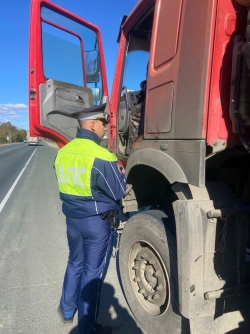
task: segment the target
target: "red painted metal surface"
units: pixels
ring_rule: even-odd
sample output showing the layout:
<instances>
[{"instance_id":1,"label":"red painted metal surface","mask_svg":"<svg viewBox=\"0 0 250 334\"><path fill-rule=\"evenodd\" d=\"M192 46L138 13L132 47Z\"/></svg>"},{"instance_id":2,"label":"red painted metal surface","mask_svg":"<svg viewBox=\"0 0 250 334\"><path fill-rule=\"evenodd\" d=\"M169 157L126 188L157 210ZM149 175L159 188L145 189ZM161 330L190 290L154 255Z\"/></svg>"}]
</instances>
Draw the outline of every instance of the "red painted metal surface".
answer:
<instances>
[{"instance_id":1,"label":"red painted metal surface","mask_svg":"<svg viewBox=\"0 0 250 334\"><path fill-rule=\"evenodd\" d=\"M138 19L147 7L154 3L154 0L142 0L140 1L139 1L129 15L122 27L122 29L124 33L124 35L127 35L129 31L133 26Z\"/></svg>"},{"instance_id":2,"label":"red painted metal surface","mask_svg":"<svg viewBox=\"0 0 250 334\"><path fill-rule=\"evenodd\" d=\"M29 66L29 94L31 90L35 90L35 98L31 99L29 95L29 124L31 136L40 136L54 140L57 144L60 147L66 144L68 140L57 132L47 128L42 127L40 123L40 106L39 85L46 82L43 72L42 47L41 19L40 14L41 7L44 6L77 22L93 30L97 33L97 37L99 45L100 59L100 63L102 74L103 95L108 97L108 91L104 57L101 35L98 27L60 7L47 0L32 0L31 4L30 39Z\"/></svg>"},{"instance_id":3,"label":"red painted metal surface","mask_svg":"<svg viewBox=\"0 0 250 334\"><path fill-rule=\"evenodd\" d=\"M116 136L117 128L116 130L117 118L117 112L120 95L122 76L121 78L124 59L124 52L126 44L126 38L123 31L121 31L120 43L118 53L115 71L111 98L110 101L110 124L109 145L109 149L110 149L114 152L116 152Z\"/></svg>"},{"instance_id":4,"label":"red painted metal surface","mask_svg":"<svg viewBox=\"0 0 250 334\"><path fill-rule=\"evenodd\" d=\"M183 2L182 0L178 0L174 2L160 0L156 0L154 16L154 22L152 32L150 58L148 69L147 88L147 94L144 129L145 127L144 137L147 139L152 139L156 136L167 133L171 132L171 127L172 111L174 107L174 86L177 81L180 51L176 57L179 40L180 21ZM166 23L165 13L170 11L171 13Z\"/></svg>"},{"instance_id":5,"label":"red painted metal surface","mask_svg":"<svg viewBox=\"0 0 250 334\"><path fill-rule=\"evenodd\" d=\"M109 149L116 153L116 137L117 131L116 127L117 121L117 115L118 105L120 97L121 84L122 80L122 75L124 63L125 50L126 44L126 37L129 31L144 11L149 5L155 2L151 0L140 0L137 4L132 11L126 20L122 27L119 47L116 64L113 82L112 93L110 100L110 126L109 145Z\"/></svg>"},{"instance_id":6,"label":"red painted metal surface","mask_svg":"<svg viewBox=\"0 0 250 334\"><path fill-rule=\"evenodd\" d=\"M229 114L230 91L231 85L231 72L232 62L233 42L234 36L239 35L245 36L246 22L246 8L238 4L233 0L218 0L218 4L216 16L216 22L214 40L213 60L211 70L211 79L209 103L207 130L207 144L213 146L214 140L225 140L228 146L233 146L240 143L238 136L232 133L232 123Z\"/></svg>"},{"instance_id":7,"label":"red painted metal surface","mask_svg":"<svg viewBox=\"0 0 250 334\"><path fill-rule=\"evenodd\" d=\"M211 32L209 46L210 44L209 50L208 67L209 69L207 75L206 85L204 110L203 125L203 133L202 135L204 139L207 135L208 117L209 112L210 92L211 77L212 73L210 69L212 68L213 64L214 41L216 23L217 15L217 11L218 1L220 0L214 0L213 4L212 15L212 27L213 27Z\"/></svg>"}]
</instances>

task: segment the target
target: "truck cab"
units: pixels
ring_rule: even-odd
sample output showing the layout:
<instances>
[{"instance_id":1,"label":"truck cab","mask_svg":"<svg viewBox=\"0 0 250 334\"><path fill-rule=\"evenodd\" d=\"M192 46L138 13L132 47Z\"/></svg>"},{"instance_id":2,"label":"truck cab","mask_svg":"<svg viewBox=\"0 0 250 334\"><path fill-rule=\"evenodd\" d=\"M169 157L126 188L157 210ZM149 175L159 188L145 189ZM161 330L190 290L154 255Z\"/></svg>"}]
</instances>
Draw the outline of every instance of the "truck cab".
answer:
<instances>
[{"instance_id":1,"label":"truck cab","mask_svg":"<svg viewBox=\"0 0 250 334\"><path fill-rule=\"evenodd\" d=\"M32 136L42 136L53 140L61 147L74 138L78 125L72 114L76 111L106 103L105 113L111 117L106 140L102 144L117 155L120 165L126 169L127 190L122 202L123 212L127 219L126 223L121 223L117 231L121 236L119 255L119 266L124 294L135 317L148 333L190 333L194 334L225 333L231 320L226 314L233 311L240 311L248 314L250 280L249 273L249 262L245 261L246 246L250 246L249 230L250 148L250 78L250 33L249 29L250 15L246 0L210 0L206 1L188 0L140 0L131 13L123 18L118 34L119 47L111 96L108 95L104 56L99 28L47 0L32 0L31 7L29 77L29 101L30 131Z\"/></svg>"}]
</instances>

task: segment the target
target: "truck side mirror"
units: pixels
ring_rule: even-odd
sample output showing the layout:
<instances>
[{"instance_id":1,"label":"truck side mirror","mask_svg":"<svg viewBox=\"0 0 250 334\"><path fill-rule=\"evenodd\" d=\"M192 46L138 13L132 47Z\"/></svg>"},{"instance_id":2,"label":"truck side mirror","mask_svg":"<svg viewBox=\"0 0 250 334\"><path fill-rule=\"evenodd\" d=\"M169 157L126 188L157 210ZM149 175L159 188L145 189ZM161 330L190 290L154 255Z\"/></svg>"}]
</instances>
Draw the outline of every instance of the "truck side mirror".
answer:
<instances>
[{"instance_id":1,"label":"truck side mirror","mask_svg":"<svg viewBox=\"0 0 250 334\"><path fill-rule=\"evenodd\" d=\"M93 94L93 101L100 101L101 98L100 93L100 88L96 87L92 87L91 89Z\"/></svg>"}]
</instances>

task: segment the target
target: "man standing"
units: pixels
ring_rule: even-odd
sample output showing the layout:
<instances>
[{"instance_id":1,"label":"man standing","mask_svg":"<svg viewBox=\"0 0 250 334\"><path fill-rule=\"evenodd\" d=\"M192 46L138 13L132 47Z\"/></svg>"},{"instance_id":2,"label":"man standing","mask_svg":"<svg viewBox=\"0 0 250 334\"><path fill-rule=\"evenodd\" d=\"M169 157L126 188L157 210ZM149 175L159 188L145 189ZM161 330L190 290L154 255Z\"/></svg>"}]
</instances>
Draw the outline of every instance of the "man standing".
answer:
<instances>
[{"instance_id":1,"label":"man standing","mask_svg":"<svg viewBox=\"0 0 250 334\"><path fill-rule=\"evenodd\" d=\"M77 133L76 138L59 150L54 165L58 181L60 197L63 202L62 209L66 217L68 243L69 247L69 258L64 280L61 299L58 311L64 322L72 321L75 313L78 309L78 334L103 334L112 332L111 328L104 330L96 321L98 314L100 289L101 289L102 276L111 242L111 234L110 223L106 217L112 211L118 208L117 204L124 194L126 186L126 181L124 176L118 168L116 156L99 145L107 128L108 123L105 118L103 112L105 105L98 107L93 107L74 114L78 120L80 128Z\"/></svg>"}]
</instances>

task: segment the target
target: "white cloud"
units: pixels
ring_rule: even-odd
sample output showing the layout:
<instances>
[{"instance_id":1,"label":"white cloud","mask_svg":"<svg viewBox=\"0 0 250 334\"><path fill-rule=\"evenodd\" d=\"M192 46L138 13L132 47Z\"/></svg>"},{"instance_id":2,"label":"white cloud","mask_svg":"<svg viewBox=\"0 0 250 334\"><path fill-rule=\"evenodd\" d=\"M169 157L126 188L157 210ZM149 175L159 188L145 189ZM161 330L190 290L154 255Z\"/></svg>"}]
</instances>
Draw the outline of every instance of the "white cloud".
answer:
<instances>
[{"instance_id":1,"label":"white cloud","mask_svg":"<svg viewBox=\"0 0 250 334\"><path fill-rule=\"evenodd\" d=\"M24 112L27 111L28 107L24 104L21 103L17 104L0 104L0 115L13 115L13 116L20 112Z\"/></svg>"},{"instance_id":2,"label":"white cloud","mask_svg":"<svg viewBox=\"0 0 250 334\"><path fill-rule=\"evenodd\" d=\"M3 119L5 118L0 117L0 123L5 123L9 121L8 119Z\"/></svg>"},{"instance_id":3,"label":"white cloud","mask_svg":"<svg viewBox=\"0 0 250 334\"><path fill-rule=\"evenodd\" d=\"M11 114L10 119L14 120L18 120L22 119L22 116L15 114L16 115L12 115Z\"/></svg>"},{"instance_id":4,"label":"white cloud","mask_svg":"<svg viewBox=\"0 0 250 334\"><path fill-rule=\"evenodd\" d=\"M20 128L28 129L28 106L22 103L14 104L10 103L6 104L1 104L0 102L0 123L12 122L11 123L11 124Z\"/></svg>"},{"instance_id":5,"label":"white cloud","mask_svg":"<svg viewBox=\"0 0 250 334\"><path fill-rule=\"evenodd\" d=\"M3 115L15 115L16 113L12 110L1 110L0 108L0 114Z\"/></svg>"}]
</instances>

